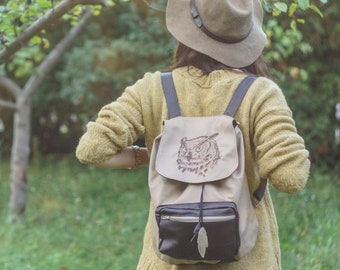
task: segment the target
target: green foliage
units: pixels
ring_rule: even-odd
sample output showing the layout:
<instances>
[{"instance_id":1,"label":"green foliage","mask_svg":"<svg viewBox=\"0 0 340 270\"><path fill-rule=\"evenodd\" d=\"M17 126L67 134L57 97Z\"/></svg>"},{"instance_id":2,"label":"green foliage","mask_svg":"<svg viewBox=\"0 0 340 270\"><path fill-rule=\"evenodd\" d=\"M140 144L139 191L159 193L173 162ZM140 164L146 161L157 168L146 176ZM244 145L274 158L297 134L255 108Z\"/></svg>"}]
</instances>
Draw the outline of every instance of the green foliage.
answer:
<instances>
[{"instance_id":1,"label":"green foliage","mask_svg":"<svg viewBox=\"0 0 340 270\"><path fill-rule=\"evenodd\" d=\"M9 183L7 179L9 164L3 160L0 164L0 219L3 223L0 227L0 265L2 270L17 270L76 269L91 270L95 269L118 270L135 269L142 246L143 233L148 213L149 203L149 195L146 169L132 170L109 170L80 165L74 158L59 160L44 157L44 159L35 159L29 169L29 201L25 221L17 224L6 224ZM338 245L340 238L338 227L340 218L339 208L340 202L337 198L337 192L340 187L336 180L340 176L318 169L314 169L306 189L298 195L290 195L271 190L279 224L283 269L309 270L332 269L339 269L338 252Z\"/></svg>"},{"instance_id":2,"label":"green foliage","mask_svg":"<svg viewBox=\"0 0 340 270\"><path fill-rule=\"evenodd\" d=\"M40 0L29 3L25 0L10 0L0 5L0 50L4 49L11 43L26 29L34 22L45 14L49 10L53 7L53 1L49 0ZM27 45L20 50L10 62L5 65L1 65L2 71L6 70L6 71L14 74L16 78L21 78L28 75L35 67L46 55L46 53L49 48L49 42L45 36L46 32L42 30L39 35L32 38Z\"/></svg>"},{"instance_id":3,"label":"green foliage","mask_svg":"<svg viewBox=\"0 0 340 270\"><path fill-rule=\"evenodd\" d=\"M272 64L281 63L286 61L288 57L292 56L295 52L300 52L306 55L310 54L314 50L309 43L303 40L303 36L300 31L294 30L289 28L285 29L281 26L276 18L269 18L264 28L268 38L267 42L265 55L268 62Z\"/></svg>"},{"instance_id":4,"label":"green foliage","mask_svg":"<svg viewBox=\"0 0 340 270\"><path fill-rule=\"evenodd\" d=\"M274 1L276 0L263 0L263 7L266 12L263 27L268 37L266 49L266 58L269 63L273 64L285 62L291 56L296 53L310 54L313 50L313 48L306 37L307 32L300 30L306 23L305 17L316 15L323 17L323 13L317 5L313 4L308 0ZM322 3L326 3L328 1L319 1L319 6L323 8ZM310 27L310 22L308 22L306 27Z\"/></svg>"},{"instance_id":5,"label":"green foliage","mask_svg":"<svg viewBox=\"0 0 340 270\"><path fill-rule=\"evenodd\" d=\"M339 74L339 68L337 71L324 66L323 72L329 73L319 77L319 69L312 71L312 68L320 67L320 62L310 59L305 61L309 77L306 81L288 81L282 82L288 100L294 113L295 120L296 120L298 129L302 133L311 156L313 162L326 163L333 167L338 163L340 156L340 147L335 142L334 133L337 125L335 117L335 109L336 103L340 101L340 78L335 74Z\"/></svg>"},{"instance_id":6,"label":"green foliage","mask_svg":"<svg viewBox=\"0 0 340 270\"><path fill-rule=\"evenodd\" d=\"M0 27L2 30L0 34L0 37L2 41L1 45L5 46L14 41L18 35L28 27L48 10L53 7L53 2L49 0L42 0L34 1L28 5L26 0L8 0L4 5L0 5ZM37 39L32 40L32 45L36 45L38 41ZM0 50L2 47L0 45Z\"/></svg>"},{"instance_id":7,"label":"green foliage","mask_svg":"<svg viewBox=\"0 0 340 270\"><path fill-rule=\"evenodd\" d=\"M310 2L310 0L289 0L284 1L268 0L262 0L262 1L264 8L267 12L271 12L273 16L279 16L285 13L291 18L291 21L299 20L299 15L309 9L320 16L320 17L324 17L323 16L322 12L317 5ZM326 0L319 0L320 3L325 4L329 1ZM303 21L300 22L303 23Z\"/></svg>"},{"instance_id":8,"label":"green foliage","mask_svg":"<svg viewBox=\"0 0 340 270\"><path fill-rule=\"evenodd\" d=\"M310 11L323 17L323 13L317 5L312 3L308 0L297 0L283 1L267 0L263 0L264 10L271 14L272 19L267 23L264 24L264 28L269 30L269 38L273 24L274 24L278 32L281 32L279 38L284 38L283 42L277 42L283 45L289 43L309 51L311 50L307 40L307 43L303 37L304 35L299 28L301 28L297 25L304 25L306 21L303 17ZM327 3L327 0L320 0L319 5ZM280 56L281 52L277 52L276 58ZM285 53L289 55L292 53L292 51ZM283 55L284 59L287 58L287 55ZM275 48L272 50L275 51Z\"/></svg>"},{"instance_id":9,"label":"green foliage","mask_svg":"<svg viewBox=\"0 0 340 270\"><path fill-rule=\"evenodd\" d=\"M0 72L13 74L17 78L24 78L32 74L32 70L34 71L37 66L45 57L50 51L50 41L45 33L52 32L56 25L65 22L72 26L76 25L80 20L83 14L90 10L95 15L99 15L103 6L89 6L77 5L70 10L58 21L58 20L52 25L47 25L45 29L29 40L28 44L22 44L26 46L23 46L18 53L16 53L9 63L0 66ZM4 49L10 44L23 32L40 18L52 10L55 6L62 2L61 0L38 0L34 1L20 0L9 0L4 3L0 3L0 51ZM109 0L107 2L108 5L114 5L113 1Z\"/></svg>"},{"instance_id":10,"label":"green foliage","mask_svg":"<svg viewBox=\"0 0 340 270\"><path fill-rule=\"evenodd\" d=\"M303 135L311 156L313 162L326 163L332 168L336 166L340 157L340 146L336 145L334 136L335 130L339 125L335 118L335 109L336 103L340 102L340 80L339 76L340 72L339 46L340 42L340 16L337 10L337 5L329 5L323 7L322 11L325 17L322 21L316 14L305 19L309 22L300 29L305 33L304 38L309 41L310 46L313 48L312 53L304 51L304 48L300 48L286 58L278 59L273 64L275 68L275 77L279 84L283 89L289 104L293 111L299 132Z\"/></svg>"},{"instance_id":11,"label":"green foliage","mask_svg":"<svg viewBox=\"0 0 340 270\"><path fill-rule=\"evenodd\" d=\"M170 40L170 35L165 31L165 27L162 19L154 14L153 10L144 10L134 3L126 3L123 1L117 3L115 7L107 11L90 27L89 31L80 42L82 46L77 46L68 53L65 58L65 65L62 70L58 73L58 77L61 81L64 93L74 94L78 95L90 93L94 82L100 82L111 83L113 87L112 91L118 94L128 85L132 83L141 76L148 70L156 70L166 67L170 62L170 54L173 48L174 42ZM78 91L74 89L78 83Z\"/></svg>"},{"instance_id":12,"label":"green foliage","mask_svg":"<svg viewBox=\"0 0 340 270\"><path fill-rule=\"evenodd\" d=\"M55 74L42 86L40 94L34 96L33 134L38 143L37 147L44 152L53 152L57 149L63 152L73 152L76 142L82 132L83 125L95 116L100 107L118 97L127 86L133 83L147 71L158 70L170 65L172 49L175 43L167 32L160 14L148 9L143 5L123 2L117 2L115 7L107 10L90 25L87 31L79 39L74 47L65 55L63 63ZM63 135L59 130L61 124L68 127ZM52 123L50 116L52 112L59 120ZM61 143L63 147L55 147L53 142Z\"/></svg>"},{"instance_id":13,"label":"green foliage","mask_svg":"<svg viewBox=\"0 0 340 270\"><path fill-rule=\"evenodd\" d=\"M30 42L29 46L17 52L16 56L13 59L13 60L6 65L6 70L9 72L13 72L16 78L25 78L31 71L35 69L36 65L41 62L46 55L45 54L41 49L41 48L36 46ZM41 42L43 42L41 37Z\"/></svg>"}]
</instances>

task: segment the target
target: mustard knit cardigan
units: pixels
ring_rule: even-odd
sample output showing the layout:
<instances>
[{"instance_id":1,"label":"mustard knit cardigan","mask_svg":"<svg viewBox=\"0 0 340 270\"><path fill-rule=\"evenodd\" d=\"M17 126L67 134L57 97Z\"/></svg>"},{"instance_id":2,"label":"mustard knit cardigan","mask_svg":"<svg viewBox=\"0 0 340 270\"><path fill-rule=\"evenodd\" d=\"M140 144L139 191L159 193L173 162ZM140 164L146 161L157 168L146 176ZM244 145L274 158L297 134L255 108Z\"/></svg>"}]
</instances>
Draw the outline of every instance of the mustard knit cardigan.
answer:
<instances>
[{"instance_id":1,"label":"mustard knit cardigan","mask_svg":"<svg viewBox=\"0 0 340 270\"><path fill-rule=\"evenodd\" d=\"M257 187L259 177L268 178L271 185L282 192L295 193L304 188L309 174L310 164L303 140L297 133L291 112L279 87L269 79L260 77L253 83L245 97L235 117L239 123L244 136L246 161L246 172L251 192ZM85 133L81 138L75 154L81 160L91 163L97 163L105 160L119 151L134 143L138 136L144 134L149 154L154 138L162 131L162 121L168 118L168 112L161 86L160 72L146 74L132 86L126 88L121 97L101 109L95 122L89 122ZM145 229L143 249L137 269L146 270L173 270L177 269L210 270L260 270L281 269L278 229L274 210L268 188L264 198L256 210L259 223L259 233L255 248L241 260L232 264L178 266L170 265L158 259L153 250L151 242L150 221L153 216L153 207L151 204L149 218ZM234 91L246 74L236 71L215 71L206 76L200 76L198 69L185 67L173 70L173 76L181 110L182 116L202 116L219 115L223 113Z\"/></svg>"}]
</instances>

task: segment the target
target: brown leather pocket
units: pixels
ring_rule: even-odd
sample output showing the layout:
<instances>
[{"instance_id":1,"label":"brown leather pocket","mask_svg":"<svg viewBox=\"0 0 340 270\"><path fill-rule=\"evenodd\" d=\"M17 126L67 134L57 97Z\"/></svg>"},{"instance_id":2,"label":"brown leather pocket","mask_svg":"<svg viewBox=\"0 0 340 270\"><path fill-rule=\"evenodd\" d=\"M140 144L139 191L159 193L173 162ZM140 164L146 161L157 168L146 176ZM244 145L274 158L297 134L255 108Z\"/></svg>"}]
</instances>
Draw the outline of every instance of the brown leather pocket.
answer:
<instances>
[{"instance_id":1,"label":"brown leather pocket","mask_svg":"<svg viewBox=\"0 0 340 270\"><path fill-rule=\"evenodd\" d=\"M208 260L228 262L234 261L240 245L240 241L238 227L238 214L236 206L233 202L205 202L203 203L190 203L182 204L162 205L157 207L155 215L159 230L159 251L164 254L173 258L183 260L210 261Z\"/></svg>"}]
</instances>

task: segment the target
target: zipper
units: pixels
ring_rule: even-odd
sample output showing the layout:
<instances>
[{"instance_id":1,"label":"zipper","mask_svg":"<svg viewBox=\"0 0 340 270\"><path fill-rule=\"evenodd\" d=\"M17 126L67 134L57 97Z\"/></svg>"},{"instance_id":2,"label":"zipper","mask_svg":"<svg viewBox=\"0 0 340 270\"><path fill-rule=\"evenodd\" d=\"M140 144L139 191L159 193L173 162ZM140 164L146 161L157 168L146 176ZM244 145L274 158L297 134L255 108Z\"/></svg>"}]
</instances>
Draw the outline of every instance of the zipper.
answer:
<instances>
[{"instance_id":1,"label":"zipper","mask_svg":"<svg viewBox=\"0 0 340 270\"><path fill-rule=\"evenodd\" d=\"M165 215L161 215L161 220L168 220L178 222L189 222L187 223L195 222L199 222L201 218L197 217L187 216L175 216ZM233 220L235 219L235 215L230 215L226 216L204 216L203 218L203 222L221 222Z\"/></svg>"}]
</instances>

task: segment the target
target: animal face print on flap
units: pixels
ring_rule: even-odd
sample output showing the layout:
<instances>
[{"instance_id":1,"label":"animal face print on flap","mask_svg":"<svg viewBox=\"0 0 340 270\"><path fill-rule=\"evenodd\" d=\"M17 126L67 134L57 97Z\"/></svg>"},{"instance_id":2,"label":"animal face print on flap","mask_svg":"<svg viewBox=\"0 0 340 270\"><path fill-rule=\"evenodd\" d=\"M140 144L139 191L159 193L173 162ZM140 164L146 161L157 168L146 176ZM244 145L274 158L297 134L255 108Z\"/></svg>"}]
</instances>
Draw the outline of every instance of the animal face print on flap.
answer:
<instances>
[{"instance_id":1,"label":"animal face print on flap","mask_svg":"<svg viewBox=\"0 0 340 270\"><path fill-rule=\"evenodd\" d=\"M215 133L210 136L200 136L195 138L189 139L186 137L182 138L180 145L180 148L178 152L178 157L177 161L178 167L182 172L189 171L199 175L205 176L209 168L213 168L217 162L220 158L220 154L218 146L215 138L219 133Z\"/></svg>"},{"instance_id":2,"label":"animal face print on flap","mask_svg":"<svg viewBox=\"0 0 340 270\"><path fill-rule=\"evenodd\" d=\"M158 145L159 149L155 163L155 168L158 173L166 178L188 183L199 183L215 181L225 178L232 174L239 165L237 143L236 144L238 127L235 128L232 123L233 119L225 114L220 116L200 117L177 117L164 121L164 129Z\"/></svg>"}]
</instances>

